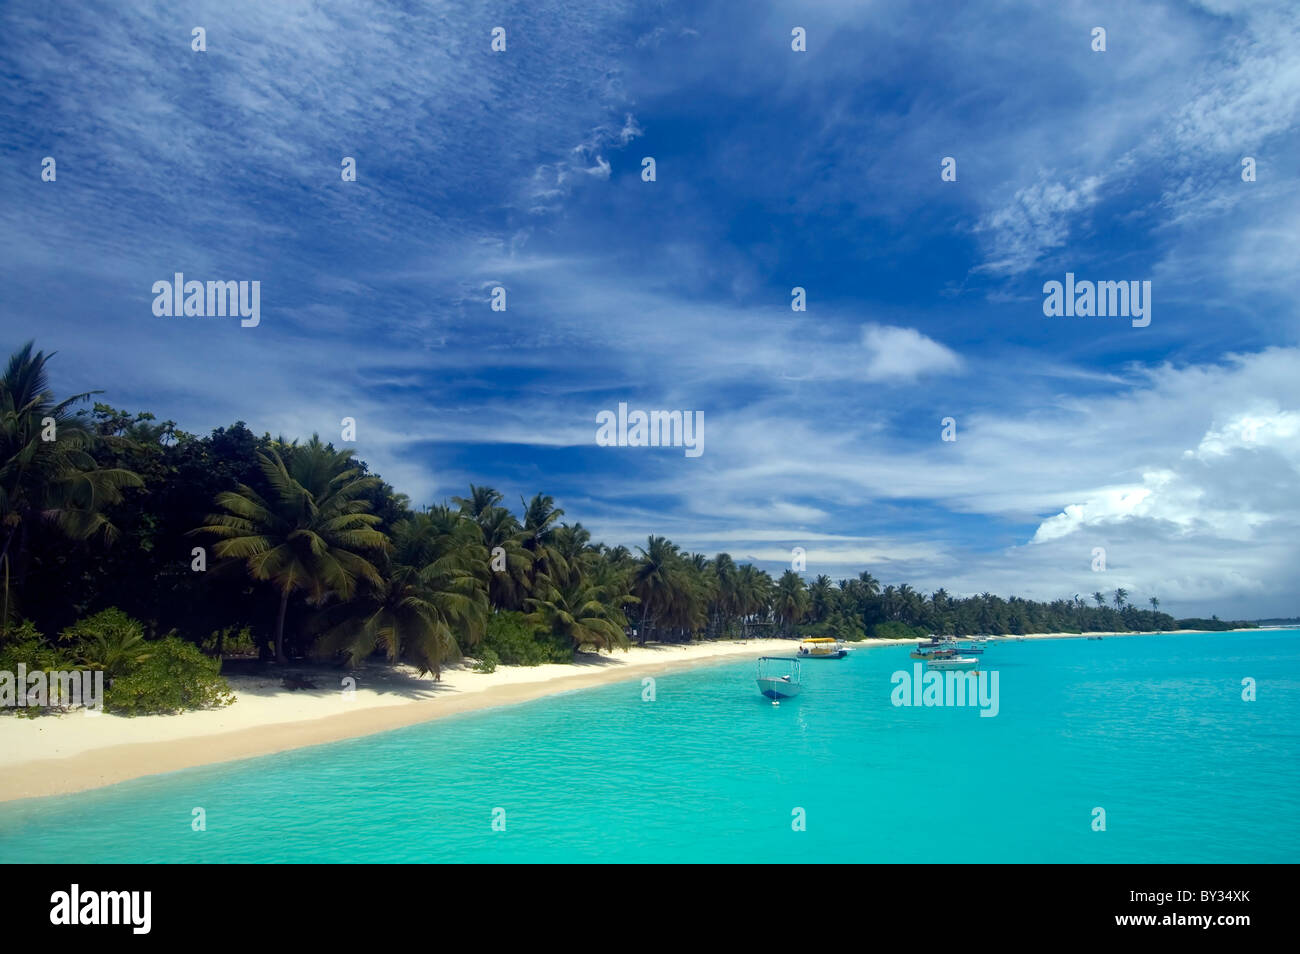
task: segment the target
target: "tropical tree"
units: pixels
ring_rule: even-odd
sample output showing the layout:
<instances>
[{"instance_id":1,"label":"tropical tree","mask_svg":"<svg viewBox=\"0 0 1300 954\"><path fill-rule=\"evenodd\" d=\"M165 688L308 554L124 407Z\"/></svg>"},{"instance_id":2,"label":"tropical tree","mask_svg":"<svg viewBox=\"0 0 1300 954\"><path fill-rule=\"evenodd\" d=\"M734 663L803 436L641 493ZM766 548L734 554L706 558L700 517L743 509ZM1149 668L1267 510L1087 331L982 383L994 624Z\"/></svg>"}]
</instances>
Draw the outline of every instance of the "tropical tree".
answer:
<instances>
[{"instance_id":1,"label":"tropical tree","mask_svg":"<svg viewBox=\"0 0 1300 954\"><path fill-rule=\"evenodd\" d=\"M379 586L367 586L369 592L360 599L360 619L354 610L326 632L318 649L325 655L343 651L354 666L380 648L390 661L407 660L439 677L442 665L460 657L462 647L456 635L471 646L485 628L489 610L485 585L485 554L478 529L471 518L443 507L436 507L394 524L391 533L392 548L384 562L385 575Z\"/></svg>"},{"instance_id":2,"label":"tropical tree","mask_svg":"<svg viewBox=\"0 0 1300 954\"><path fill-rule=\"evenodd\" d=\"M1126 603L1128 592L1125 588L1119 588L1115 591L1114 602L1116 609L1122 611Z\"/></svg>"},{"instance_id":3,"label":"tropical tree","mask_svg":"<svg viewBox=\"0 0 1300 954\"><path fill-rule=\"evenodd\" d=\"M781 622L786 633L803 618L808 606L808 596L802 579L794 570L786 570L776 585L773 605L773 609L777 619Z\"/></svg>"},{"instance_id":4,"label":"tropical tree","mask_svg":"<svg viewBox=\"0 0 1300 954\"><path fill-rule=\"evenodd\" d=\"M1160 601L1157 597L1153 596L1148 599L1149 603L1152 607L1153 612L1158 611L1160 603Z\"/></svg>"},{"instance_id":5,"label":"tropical tree","mask_svg":"<svg viewBox=\"0 0 1300 954\"><path fill-rule=\"evenodd\" d=\"M739 569L736 588L738 611L746 625L746 631L751 625L765 620L769 613L773 595L773 581L769 575L750 564L744 564Z\"/></svg>"},{"instance_id":6,"label":"tropical tree","mask_svg":"<svg viewBox=\"0 0 1300 954\"><path fill-rule=\"evenodd\" d=\"M493 507L481 513L475 521L480 530L483 543L488 552L490 571L488 587L489 599L494 607L512 610L520 609L530 588L534 554L524 546L525 533L518 520L504 507Z\"/></svg>"},{"instance_id":7,"label":"tropical tree","mask_svg":"<svg viewBox=\"0 0 1300 954\"><path fill-rule=\"evenodd\" d=\"M43 527L51 527L63 536L79 542L100 535L105 543L112 543L118 532L103 511L121 501L123 488L142 486L141 477L126 469L100 467L92 454L98 439L82 418L70 412L73 406L87 400L93 392L85 392L57 401L48 385L47 364L52 355L34 351L30 341L11 357L0 382L0 574L3 578L3 599L0 605L0 634L7 634L12 613L11 582L21 588L26 574L26 558L31 540Z\"/></svg>"},{"instance_id":8,"label":"tropical tree","mask_svg":"<svg viewBox=\"0 0 1300 954\"><path fill-rule=\"evenodd\" d=\"M680 601L680 590L683 585L680 569L680 550L664 537L650 535L645 548L638 547L641 557L631 579L631 593L637 597L641 607L640 640L643 644L647 638L647 630L650 623L671 617L675 603Z\"/></svg>"},{"instance_id":9,"label":"tropical tree","mask_svg":"<svg viewBox=\"0 0 1300 954\"><path fill-rule=\"evenodd\" d=\"M551 546L555 525L564 514L563 510L555 507L553 497L538 493L529 501L520 500L524 507L524 518L522 524L522 546L531 553L533 561L531 571L533 578L542 574L559 574L564 572L561 555Z\"/></svg>"},{"instance_id":10,"label":"tropical tree","mask_svg":"<svg viewBox=\"0 0 1300 954\"><path fill-rule=\"evenodd\" d=\"M527 617L528 621L556 637L566 639L575 651L585 644L599 649L626 648L629 642L626 632L627 620L621 607L635 598L608 590L597 581L585 578L581 573L562 566L556 576L539 575L537 595L526 599L525 603L531 610Z\"/></svg>"},{"instance_id":11,"label":"tropical tree","mask_svg":"<svg viewBox=\"0 0 1300 954\"><path fill-rule=\"evenodd\" d=\"M837 609L836 592L829 577L823 574L818 576L808 588L809 612L813 622L819 623L824 621Z\"/></svg>"},{"instance_id":12,"label":"tropical tree","mask_svg":"<svg viewBox=\"0 0 1300 954\"><path fill-rule=\"evenodd\" d=\"M208 515L206 525L191 532L218 538L214 551L219 558L243 562L252 579L271 581L280 596L273 638L276 660L285 664L284 625L290 596L300 593L318 607L332 596L349 600L362 580L381 590L385 582L368 556L382 553L389 545L386 535L375 527L381 519L370 512L365 493L380 483L377 477L361 477L351 462L353 451L337 451L314 436L306 446L283 446L287 460L275 448L258 454L261 471L271 490L269 500L247 485L241 483L236 491L220 492L215 502L225 512Z\"/></svg>"}]
</instances>

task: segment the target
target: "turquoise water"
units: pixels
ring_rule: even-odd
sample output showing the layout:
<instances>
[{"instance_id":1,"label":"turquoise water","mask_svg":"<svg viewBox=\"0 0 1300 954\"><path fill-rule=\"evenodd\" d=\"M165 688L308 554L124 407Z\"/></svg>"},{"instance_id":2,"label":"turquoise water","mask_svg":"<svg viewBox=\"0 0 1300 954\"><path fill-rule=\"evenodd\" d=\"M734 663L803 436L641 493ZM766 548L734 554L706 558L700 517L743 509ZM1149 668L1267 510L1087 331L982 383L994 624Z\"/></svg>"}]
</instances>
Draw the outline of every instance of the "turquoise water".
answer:
<instances>
[{"instance_id":1,"label":"turquoise water","mask_svg":"<svg viewBox=\"0 0 1300 954\"><path fill-rule=\"evenodd\" d=\"M135 781L92 792L0 805L0 861L180 862L673 861L830 862L1296 862L1300 857L1300 630L996 643L984 655L983 668L998 671L999 714L981 718L976 708L894 707L890 675L913 666L905 647L861 649L842 661L805 661L803 696L775 707L758 695L749 661L659 676L656 702L643 702L639 680L559 695L508 708L472 713L370 737ZM207 831L191 831L192 808L206 810ZM1244 677L1256 679L1258 701L1241 700ZM1106 811L1106 831L1091 830L1095 807ZM792 830L795 809L804 809L806 831ZM505 831L491 828L497 808L504 809Z\"/></svg>"}]
</instances>

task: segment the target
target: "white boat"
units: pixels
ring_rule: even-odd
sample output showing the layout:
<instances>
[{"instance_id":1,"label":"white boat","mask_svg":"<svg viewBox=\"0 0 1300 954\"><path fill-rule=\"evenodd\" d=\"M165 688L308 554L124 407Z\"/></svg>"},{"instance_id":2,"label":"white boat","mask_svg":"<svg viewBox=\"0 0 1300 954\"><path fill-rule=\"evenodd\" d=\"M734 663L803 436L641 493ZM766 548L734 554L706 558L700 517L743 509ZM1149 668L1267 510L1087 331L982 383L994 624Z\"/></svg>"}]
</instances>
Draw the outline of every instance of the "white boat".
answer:
<instances>
[{"instance_id":1,"label":"white boat","mask_svg":"<svg viewBox=\"0 0 1300 954\"><path fill-rule=\"evenodd\" d=\"M952 656L940 656L929 658L926 663L929 669L936 670L969 670L978 667L978 657L950 655Z\"/></svg>"},{"instance_id":2,"label":"white boat","mask_svg":"<svg viewBox=\"0 0 1300 954\"><path fill-rule=\"evenodd\" d=\"M782 699L792 698L798 695L801 689L800 678L800 663L797 657L775 657L765 656L759 658L756 676L756 681L762 695L776 702Z\"/></svg>"}]
</instances>

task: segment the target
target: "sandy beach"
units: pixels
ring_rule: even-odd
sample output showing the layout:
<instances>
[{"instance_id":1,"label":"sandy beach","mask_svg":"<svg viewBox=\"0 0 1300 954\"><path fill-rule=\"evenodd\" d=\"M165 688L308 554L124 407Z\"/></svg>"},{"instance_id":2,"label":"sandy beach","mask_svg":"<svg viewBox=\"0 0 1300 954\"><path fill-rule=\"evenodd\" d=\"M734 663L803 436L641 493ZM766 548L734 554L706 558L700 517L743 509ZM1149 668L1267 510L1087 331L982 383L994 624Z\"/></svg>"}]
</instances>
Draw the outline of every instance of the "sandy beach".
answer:
<instances>
[{"instance_id":1,"label":"sandy beach","mask_svg":"<svg viewBox=\"0 0 1300 954\"><path fill-rule=\"evenodd\" d=\"M309 669L316 689L284 689L278 675L227 677L237 698L229 707L170 715L129 717L75 711L57 716L0 718L0 801L81 791L144 776L250 757L376 733L463 712L523 702L551 694L644 677L714 662L792 653L796 644L792 640L760 639L673 645L653 645L605 654L582 654L575 663L531 667L501 666L491 674L475 672L466 664L446 669L438 682L405 666L375 666L353 672L356 686L344 692L342 670ZM1049 633L1024 636L1029 639L1151 635L1135 633ZM855 650L876 646L902 646L914 641L870 639L851 644Z\"/></svg>"},{"instance_id":2,"label":"sandy beach","mask_svg":"<svg viewBox=\"0 0 1300 954\"><path fill-rule=\"evenodd\" d=\"M404 666L375 666L353 672L356 688L346 693L341 684L345 671L310 670L318 689L284 689L278 677L227 676L237 700L228 707L169 715L129 717L75 711L55 716L0 718L0 801L73 792L117 783L128 779L371 734L468 711L523 702L555 693L662 674L676 669L767 654L790 654L796 644L789 640L759 639L676 645L653 645L605 654L582 654L575 663L531 667L501 666L493 673L478 673L467 664L444 670L440 682ZM857 646L893 641L869 640Z\"/></svg>"}]
</instances>

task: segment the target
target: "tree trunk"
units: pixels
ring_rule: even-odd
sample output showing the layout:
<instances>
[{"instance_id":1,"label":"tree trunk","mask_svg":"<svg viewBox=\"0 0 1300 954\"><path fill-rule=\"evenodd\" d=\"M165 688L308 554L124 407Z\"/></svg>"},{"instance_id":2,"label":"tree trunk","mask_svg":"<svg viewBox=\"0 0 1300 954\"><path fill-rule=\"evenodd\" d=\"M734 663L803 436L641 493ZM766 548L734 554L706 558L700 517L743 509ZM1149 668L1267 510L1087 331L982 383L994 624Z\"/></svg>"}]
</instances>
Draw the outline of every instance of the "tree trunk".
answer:
<instances>
[{"instance_id":1,"label":"tree trunk","mask_svg":"<svg viewBox=\"0 0 1300 954\"><path fill-rule=\"evenodd\" d=\"M288 661L284 651L283 632L289 596L289 592L287 588L282 592L274 637L274 645L276 662L285 665Z\"/></svg>"}]
</instances>

